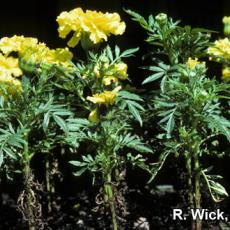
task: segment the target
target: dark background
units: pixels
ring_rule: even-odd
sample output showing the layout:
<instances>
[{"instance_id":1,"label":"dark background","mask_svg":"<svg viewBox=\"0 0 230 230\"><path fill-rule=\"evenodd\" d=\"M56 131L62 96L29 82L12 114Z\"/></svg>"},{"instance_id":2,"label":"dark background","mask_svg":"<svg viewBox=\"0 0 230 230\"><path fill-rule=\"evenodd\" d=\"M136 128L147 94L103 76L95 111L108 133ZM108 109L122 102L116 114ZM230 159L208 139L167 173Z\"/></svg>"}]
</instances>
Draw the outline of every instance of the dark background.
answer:
<instances>
[{"instance_id":1,"label":"dark background","mask_svg":"<svg viewBox=\"0 0 230 230\"><path fill-rule=\"evenodd\" d=\"M146 17L150 14L156 14L161 12L165 12L176 20L180 19L184 25L189 24L195 27L203 27L214 30L219 31L219 34L214 34L214 38L222 36L222 27L223 29L222 18L225 15L230 15L230 1L228 0L168 0L114 0L110 1L96 0L33 0L29 1L23 0L19 1L15 0L1 1L0 16L0 37L7 36L18 35L31 36L36 37L41 41L46 43L50 48L58 47L62 47L66 46L66 42L58 37L56 18L62 11L68 11L76 7L82 7L83 9L100 10L103 12L118 12L126 23L127 27L124 36L111 36L109 41L112 45L117 44L123 49L137 47L141 48L136 58L128 60L129 68L129 73L135 84L140 84L145 77L145 73L136 66L143 66L141 58L149 49L143 41L146 37L146 33L135 22L131 21L129 16L123 10L123 8L134 10ZM77 56L81 57L81 52L78 47L74 52L78 54ZM220 74L214 69L213 75Z\"/></svg>"},{"instance_id":2,"label":"dark background","mask_svg":"<svg viewBox=\"0 0 230 230\"><path fill-rule=\"evenodd\" d=\"M219 31L222 31L222 22L221 22L223 15L230 15L230 0L195 0L191 1L181 0L115 0L109 1L97 0L33 0L29 1L21 0L21 1L6 0L1 1L0 16L0 36L10 36L14 34L23 34L29 36L36 36L42 41L46 42L51 46L62 45L66 44L58 38L56 18L59 13L65 10L70 10L76 7L81 7L84 9L88 9L106 11L112 12L116 11L120 13L123 20L125 20L127 24L127 33L122 37L124 44L131 46L134 44L140 45L143 38L143 33L137 29L139 28L133 25L134 23L130 21L128 16L123 12L122 8L129 8L136 11L145 16L152 14L156 14L160 12L165 12L174 18L182 20L184 24L190 24L193 26L205 27Z\"/></svg>"},{"instance_id":3,"label":"dark background","mask_svg":"<svg viewBox=\"0 0 230 230\"><path fill-rule=\"evenodd\" d=\"M75 7L81 7L84 9L88 9L114 12L115 11L119 12L124 20L126 21L128 29L124 39L127 37L134 43L140 43L142 34L137 33L137 30L133 30L134 26L130 22L125 14L122 10L123 7L132 9L146 16L152 13L155 14L161 12L165 12L174 18L181 19L186 24L190 24L194 26L201 26L220 31L222 30L222 24L221 20L224 15L230 15L230 0L195 0L191 1L179 0L114 0L110 1L94 0L35 0L27 1L23 0L19 1L1 1L0 16L0 36L9 36L15 34L22 34L30 36L35 36L52 46L53 45L60 44L65 45L58 39L57 26L55 20L57 15L64 10L70 10ZM133 33L134 37L128 37Z\"/></svg>"}]
</instances>

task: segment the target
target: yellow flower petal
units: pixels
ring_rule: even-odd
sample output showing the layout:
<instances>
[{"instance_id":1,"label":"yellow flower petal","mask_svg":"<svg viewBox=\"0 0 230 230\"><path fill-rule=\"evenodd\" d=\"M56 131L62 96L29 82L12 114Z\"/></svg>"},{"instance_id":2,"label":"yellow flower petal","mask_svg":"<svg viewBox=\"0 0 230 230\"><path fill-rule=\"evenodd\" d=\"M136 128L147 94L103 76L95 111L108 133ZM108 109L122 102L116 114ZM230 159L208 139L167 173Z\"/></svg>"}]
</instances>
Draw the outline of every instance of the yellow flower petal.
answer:
<instances>
[{"instance_id":1,"label":"yellow flower petal","mask_svg":"<svg viewBox=\"0 0 230 230\"><path fill-rule=\"evenodd\" d=\"M102 83L106 86L108 86L112 84L113 83L119 82L118 81L118 79L116 77L112 76L108 76L104 78L103 77Z\"/></svg>"},{"instance_id":2,"label":"yellow flower petal","mask_svg":"<svg viewBox=\"0 0 230 230\"><path fill-rule=\"evenodd\" d=\"M230 68L226 67L222 70L222 79L226 79L230 78Z\"/></svg>"},{"instance_id":3,"label":"yellow flower petal","mask_svg":"<svg viewBox=\"0 0 230 230\"><path fill-rule=\"evenodd\" d=\"M60 49L61 48L55 49L49 49L46 45L45 43L37 42L39 41L35 38L26 37L22 36L15 36L8 38L9 37L2 38L0 41L0 49L4 54L8 55L12 52L16 52L20 58L24 59L26 61L33 63L39 64L44 62L53 65L53 64L60 65L65 67L69 67L73 66L70 63L70 62L73 56L71 52L70 52L68 48ZM19 72L15 72L15 76L20 73Z\"/></svg>"},{"instance_id":4,"label":"yellow flower petal","mask_svg":"<svg viewBox=\"0 0 230 230\"><path fill-rule=\"evenodd\" d=\"M97 123L95 124L99 123L100 120L98 115L98 111L99 110L95 109L94 110L90 112L88 119L92 122Z\"/></svg>"},{"instance_id":5,"label":"yellow flower petal","mask_svg":"<svg viewBox=\"0 0 230 230\"><path fill-rule=\"evenodd\" d=\"M187 62L188 67L192 70L199 64L200 65L201 65L205 66L205 62L199 62L197 58L193 59L190 57L189 58Z\"/></svg>"},{"instance_id":6,"label":"yellow flower petal","mask_svg":"<svg viewBox=\"0 0 230 230\"><path fill-rule=\"evenodd\" d=\"M104 91L106 92L95 94L91 97L89 96L88 95L87 100L88 100L94 103L95 104L101 104L110 105L114 104L117 94L115 91Z\"/></svg>"},{"instance_id":7,"label":"yellow flower petal","mask_svg":"<svg viewBox=\"0 0 230 230\"><path fill-rule=\"evenodd\" d=\"M127 64L120 62L122 63L115 64L115 67L114 68L116 72L118 78L122 80L123 80L127 79L128 75L127 72L127 68L128 68Z\"/></svg>"},{"instance_id":8,"label":"yellow flower petal","mask_svg":"<svg viewBox=\"0 0 230 230\"><path fill-rule=\"evenodd\" d=\"M218 60L219 62L220 58L224 58L226 61L230 61L230 42L228 38L224 38L226 39L220 39L215 41L213 45L208 48L208 54L214 57L217 62Z\"/></svg>"},{"instance_id":9,"label":"yellow flower petal","mask_svg":"<svg viewBox=\"0 0 230 230\"><path fill-rule=\"evenodd\" d=\"M67 12L63 12L57 17L57 21L59 25L58 31L61 38L65 38L71 31L75 32L75 33L69 42L68 45L72 47L76 46L78 42L82 37L84 33L88 34L90 40L95 44L99 43L103 40L107 41L107 39L110 34L119 35L123 34L125 30L125 23L121 21L119 14L115 13L104 13L95 11L87 10L85 13L81 8L77 8Z\"/></svg>"}]
</instances>

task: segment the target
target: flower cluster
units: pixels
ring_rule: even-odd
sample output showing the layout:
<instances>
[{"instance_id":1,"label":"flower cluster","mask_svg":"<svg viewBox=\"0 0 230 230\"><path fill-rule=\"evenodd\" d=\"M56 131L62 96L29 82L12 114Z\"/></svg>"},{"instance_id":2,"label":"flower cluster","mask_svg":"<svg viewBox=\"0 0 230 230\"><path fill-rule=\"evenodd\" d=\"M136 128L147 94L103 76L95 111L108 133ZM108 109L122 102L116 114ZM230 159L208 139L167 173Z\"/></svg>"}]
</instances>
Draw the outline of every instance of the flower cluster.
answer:
<instances>
[{"instance_id":1,"label":"flower cluster","mask_svg":"<svg viewBox=\"0 0 230 230\"><path fill-rule=\"evenodd\" d=\"M106 107L110 106L114 104L117 96L117 92L121 89L120 82L121 81L126 80L128 76L127 72L128 66L123 62L119 61L116 63L110 63L108 59L103 56L104 57L100 57L93 67L93 70L90 75L89 73L84 75L84 78L89 76L96 80L94 80L94 84L98 85L99 86L95 88L99 88L103 91L99 93L93 93L93 95L86 98L94 104L94 108L91 112L88 119L94 122L97 123L99 122L99 110L98 110L101 105L105 105ZM96 108L95 110L95 106L96 104Z\"/></svg>"},{"instance_id":2,"label":"flower cluster","mask_svg":"<svg viewBox=\"0 0 230 230\"><path fill-rule=\"evenodd\" d=\"M120 80L126 80L128 76L127 71L127 64L120 62L115 64L109 65L108 61L104 63L94 65L94 72L97 78L101 78L104 85L107 86L111 85L112 83L116 83Z\"/></svg>"},{"instance_id":3,"label":"flower cluster","mask_svg":"<svg viewBox=\"0 0 230 230\"><path fill-rule=\"evenodd\" d=\"M223 38L225 39L216 40L214 43L214 45L208 48L208 54L216 60L219 61L222 59L224 59L228 61L230 61L230 42L228 38Z\"/></svg>"},{"instance_id":4,"label":"flower cluster","mask_svg":"<svg viewBox=\"0 0 230 230\"><path fill-rule=\"evenodd\" d=\"M105 106L113 105L115 102L117 96L117 92L122 88L119 86L112 91L105 91L101 93L92 94L94 95L92 96L88 96L87 99L88 100L97 105L107 105ZM98 106L90 112L88 119L93 122L95 123L99 123L100 119L99 112L99 108Z\"/></svg>"},{"instance_id":5,"label":"flower cluster","mask_svg":"<svg viewBox=\"0 0 230 230\"><path fill-rule=\"evenodd\" d=\"M224 63L222 71L222 79L227 80L229 80L230 78L230 70L228 64L229 66L230 58L230 42L229 38L225 37L227 38L216 40L212 46L208 48L208 53L210 56L210 60L214 59L215 61ZM224 32L227 36L228 35L230 34L230 17L226 17L226 15L223 19L224 27Z\"/></svg>"},{"instance_id":6,"label":"flower cluster","mask_svg":"<svg viewBox=\"0 0 230 230\"><path fill-rule=\"evenodd\" d=\"M5 88L3 89L2 87L0 90L0 95L4 94L4 89L5 89L8 93L15 94L22 91L22 89L21 82L17 79L14 77L18 77L23 74L22 73L21 69L19 68L18 59L11 57L5 57L4 55L0 54L0 84Z\"/></svg>"},{"instance_id":7,"label":"flower cluster","mask_svg":"<svg viewBox=\"0 0 230 230\"><path fill-rule=\"evenodd\" d=\"M10 37L5 37L0 40L0 51L3 53L0 53L0 78L1 86L4 86L4 89L9 93L15 94L17 92L21 92L22 88L20 80L14 78L22 75L22 71L19 66L20 60L34 64L40 64L57 65L69 68L72 66L71 61L73 55L67 48L61 49L49 49L45 43L40 43L36 38L20 36L16 36ZM18 54L18 59L10 56L13 52Z\"/></svg>"},{"instance_id":8,"label":"flower cluster","mask_svg":"<svg viewBox=\"0 0 230 230\"><path fill-rule=\"evenodd\" d=\"M125 23L120 21L121 20L119 14L115 13L106 13L104 14L101 12L87 10L84 12L81 8L77 8L67 12L63 12L57 17L57 21L59 25L58 31L61 38L65 38L72 31L74 32L72 38L68 41L68 46L75 47L85 34L88 36L91 41L95 44L99 43L103 40L107 41L107 38L110 34L119 35L123 34L125 30Z\"/></svg>"},{"instance_id":9,"label":"flower cluster","mask_svg":"<svg viewBox=\"0 0 230 230\"><path fill-rule=\"evenodd\" d=\"M117 93L112 91L105 91L102 93L94 94L91 98L91 96L86 97L88 98L86 99L94 103L95 104L101 104L110 105L114 104L116 96L117 96Z\"/></svg>"},{"instance_id":10,"label":"flower cluster","mask_svg":"<svg viewBox=\"0 0 230 230\"><path fill-rule=\"evenodd\" d=\"M190 56L186 64L188 65L189 69L193 70L197 65L201 65L205 67L205 62L202 62L198 61L198 58L192 59Z\"/></svg>"},{"instance_id":11,"label":"flower cluster","mask_svg":"<svg viewBox=\"0 0 230 230\"><path fill-rule=\"evenodd\" d=\"M64 67L69 67L71 66L70 62L73 56L71 52L67 48L51 49L48 48L45 43L37 42L39 41L35 38L20 36L16 36L16 35L12 37L5 37L0 40L0 49L4 54L8 56L10 53L14 52L18 53L18 56L23 59L34 63L47 63L53 65L53 64L60 65Z\"/></svg>"}]
</instances>

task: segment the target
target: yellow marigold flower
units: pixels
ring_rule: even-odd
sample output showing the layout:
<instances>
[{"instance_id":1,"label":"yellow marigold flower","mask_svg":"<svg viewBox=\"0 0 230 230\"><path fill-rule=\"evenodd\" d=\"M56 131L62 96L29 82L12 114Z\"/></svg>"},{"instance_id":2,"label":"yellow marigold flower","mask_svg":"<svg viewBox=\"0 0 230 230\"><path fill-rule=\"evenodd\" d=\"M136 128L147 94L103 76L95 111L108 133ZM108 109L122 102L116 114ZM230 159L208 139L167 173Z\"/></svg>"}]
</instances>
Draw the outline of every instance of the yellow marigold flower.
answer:
<instances>
[{"instance_id":1,"label":"yellow marigold flower","mask_svg":"<svg viewBox=\"0 0 230 230\"><path fill-rule=\"evenodd\" d=\"M46 56L49 49L46 45L45 43L38 43L38 44L30 46L30 44L23 45L23 49L22 50L18 52L19 57L24 59L25 60L35 63L39 63L43 61L45 56Z\"/></svg>"},{"instance_id":2,"label":"yellow marigold flower","mask_svg":"<svg viewBox=\"0 0 230 230\"><path fill-rule=\"evenodd\" d=\"M8 93L13 94L19 93L22 92L22 88L21 81L20 81L9 75L5 74L5 73L0 71L0 85L4 87ZM2 95L2 90L0 90L0 95Z\"/></svg>"},{"instance_id":3,"label":"yellow marigold flower","mask_svg":"<svg viewBox=\"0 0 230 230\"><path fill-rule=\"evenodd\" d=\"M128 68L127 64L120 62L122 63L115 64L115 70L118 78L122 80L123 80L127 79L128 75L127 72L127 68Z\"/></svg>"},{"instance_id":4,"label":"yellow marigold flower","mask_svg":"<svg viewBox=\"0 0 230 230\"><path fill-rule=\"evenodd\" d=\"M198 58L192 59L190 56L186 64L188 65L188 67L192 70L197 66L195 65L199 65L197 64L205 66L205 62L200 62L199 63Z\"/></svg>"},{"instance_id":5,"label":"yellow marigold flower","mask_svg":"<svg viewBox=\"0 0 230 230\"><path fill-rule=\"evenodd\" d=\"M49 64L55 64L60 65L66 67L71 67L70 60L71 60L73 56L71 52L70 52L68 48L60 49L62 48L54 49L49 49L46 45L45 43L37 42L39 41L35 38L20 36L16 36L10 37L11 38L5 37L0 40L0 49L4 54L8 55L12 52L17 52L19 57L27 61L34 63L40 63L45 62Z\"/></svg>"},{"instance_id":6,"label":"yellow marigold flower","mask_svg":"<svg viewBox=\"0 0 230 230\"><path fill-rule=\"evenodd\" d=\"M95 94L91 97L89 96L88 95L87 100L88 100L94 103L95 104L101 104L110 105L114 104L117 94L116 92L110 91L104 91L106 92Z\"/></svg>"},{"instance_id":7,"label":"yellow marigold flower","mask_svg":"<svg viewBox=\"0 0 230 230\"><path fill-rule=\"evenodd\" d=\"M222 70L222 79L225 79L230 78L230 68L226 67Z\"/></svg>"},{"instance_id":8,"label":"yellow marigold flower","mask_svg":"<svg viewBox=\"0 0 230 230\"><path fill-rule=\"evenodd\" d=\"M19 67L18 59L11 57L5 57L4 55L0 54L0 85L3 86L6 91L11 94L15 94L19 92L22 92L22 86L20 81L14 78L19 76L22 75L22 72L20 68ZM2 95L4 93L2 89L0 91L0 95Z\"/></svg>"},{"instance_id":9,"label":"yellow marigold flower","mask_svg":"<svg viewBox=\"0 0 230 230\"><path fill-rule=\"evenodd\" d=\"M57 21L59 25L58 31L61 38L65 38L72 30L74 33L67 46L75 47L85 33L88 34L90 40L95 44L99 43L103 40L107 41L107 38L110 34L119 35L123 34L125 30L125 23L120 21L121 20L119 14L115 13L104 13L95 11L87 10L85 13L81 8L77 8L67 12L63 12L57 17Z\"/></svg>"},{"instance_id":10,"label":"yellow marigold flower","mask_svg":"<svg viewBox=\"0 0 230 230\"><path fill-rule=\"evenodd\" d=\"M90 112L88 119L92 122L97 123L95 124L99 123L100 120L98 115L98 111L99 110L95 109L94 110Z\"/></svg>"},{"instance_id":11,"label":"yellow marigold flower","mask_svg":"<svg viewBox=\"0 0 230 230\"><path fill-rule=\"evenodd\" d=\"M53 64L61 65L65 67L70 67L72 66L70 62L70 61L73 57L73 55L69 50L68 48L58 48L54 50L48 50L46 54L45 56L44 54L44 61L48 63Z\"/></svg>"},{"instance_id":12,"label":"yellow marigold flower","mask_svg":"<svg viewBox=\"0 0 230 230\"><path fill-rule=\"evenodd\" d=\"M37 45L26 49L28 51L22 52L20 52L19 55L24 59L28 61L30 61L34 63L47 63L53 65L53 64L60 65L66 67L70 67L72 66L70 62L73 56L73 55L69 50L68 48L64 48L50 49L47 47L45 43L38 43Z\"/></svg>"},{"instance_id":13,"label":"yellow marigold flower","mask_svg":"<svg viewBox=\"0 0 230 230\"><path fill-rule=\"evenodd\" d=\"M214 43L214 45L208 48L208 54L209 54L215 57L215 58L219 58L219 57L223 58L227 60L230 60L230 42L228 38L223 39L217 40Z\"/></svg>"},{"instance_id":14,"label":"yellow marigold flower","mask_svg":"<svg viewBox=\"0 0 230 230\"><path fill-rule=\"evenodd\" d=\"M19 36L15 35L12 37L5 37L0 40L0 49L3 53L7 55L14 51L15 52L23 52L30 47L36 46L36 45L38 42L39 41L35 38L28 37L26 38L23 36Z\"/></svg>"},{"instance_id":15,"label":"yellow marigold flower","mask_svg":"<svg viewBox=\"0 0 230 230\"><path fill-rule=\"evenodd\" d=\"M1 75L3 75L12 76L10 75L17 77L23 74L22 73L22 72L20 68L19 67L18 59L11 57L5 57L4 55L0 54L0 71Z\"/></svg>"},{"instance_id":16,"label":"yellow marigold flower","mask_svg":"<svg viewBox=\"0 0 230 230\"><path fill-rule=\"evenodd\" d=\"M107 76L103 78L102 82L105 86L112 85L110 84L114 83L118 82L118 79L116 77L112 76Z\"/></svg>"}]
</instances>

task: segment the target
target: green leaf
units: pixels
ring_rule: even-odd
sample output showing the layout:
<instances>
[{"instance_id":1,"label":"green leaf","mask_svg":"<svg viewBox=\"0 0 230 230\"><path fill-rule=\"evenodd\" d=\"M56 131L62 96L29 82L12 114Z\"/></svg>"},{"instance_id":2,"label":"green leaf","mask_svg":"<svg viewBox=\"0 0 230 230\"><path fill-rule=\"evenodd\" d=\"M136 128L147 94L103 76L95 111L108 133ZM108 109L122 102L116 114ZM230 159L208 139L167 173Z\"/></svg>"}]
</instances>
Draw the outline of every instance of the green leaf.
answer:
<instances>
[{"instance_id":1,"label":"green leaf","mask_svg":"<svg viewBox=\"0 0 230 230\"><path fill-rule=\"evenodd\" d=\"M116 58L119 58L120 54L120 49L116 44L115 49L115 54Z\"/></svg>"},{"instance_id":2,"label":"green leaf","mask_svg":"<svg viewBox=\"0 0 230 230\"><path fill-rule=\"evenodd\" d=\"M230 122L228 120L221 116L215 115L211 115L205 118L205 119L208 123L210 127L210 128L214 128L215 129L222 134L225 135L229 142L230 142Z\"/></svg>"},{"instance_id":3,"label":"green leaf","mask_svg":"<svg viewBox=\"0 0 230 230\"><path fill-rule=\"evenodd\" d=\"M158 72L160 73L156 73L152 75L151 75L144 80L142 84L146 84L154 81L158 79L163 77L165 74L164 72Z\"/></svg>"},{"instance_id":4,"label":"green leaf","mask_svg":"<svg viewBox=\"0 0 230 230\"><path fill-rule=\"evenodd\" d=\"M3 153L1 149L0 150L0 169L1 167L1 166L3 162Z\"/></svg>"},{"instance_id":5,"label":"green leaf","mask_svg":"<svg viewBox=\"0 0 230 230\"><path fill-rule=\"evenodd\" d=\"M121 97L132 100L140 101L144 101L143 100L139 95L133 93L127 92L129 91L121 90L123 91L119 91L118 95Z\"/></svg>"},{"instance_id":6,"label":"green leaf","mask_svg":"<svg viewBox=\"0 0 230 230\"><path fill-rule=\"evenodd\" d=\"M133 54L139 50L139 48L133 48L131 49L125 50L125 51L121 53L120 58L135 56Z\"/></svg>"},{"instance_id":7,"label":"green leaf","mask_svg":"<svg viewBox=\"0 0 230 230\"><path fill-rule=\"evenodd\" d=\"M209 168L207 169L201 171L201 172L208 187L208 188L213 200L216 202L219 202L223 200L223 196L224 197L228 196L228 194L226 190L220 183L215 180L217 180L222 177L218 176L220 175L210 175L206 174L206 173L211 170Z\"/></svg>"},{"instance_id":8,"label":"green leaf","mask_svg":"<svg viewBox=\"0 0 230 230\"><path fill-rule=\"evenodd\" d=\"M113 60L113 56L112 51L109 45L108 47L107 45L106 49L108 57L112 63Z\"/></svg>"},{"instance_id":9,"label":"green leaf","mask_svg":"<svg viewBox=\"0 0 230 230\"><path fill-rule=\"evenodd\" d=\"M69 163L73 165L78 167L82 167L88 164L86 163L85 163L78 161L69 161Z\"/></svg>"},{"instance_id":10,"label":"green leaf","mask_svg":"<svg viewBox=\"0 0 230 230\"><path fill-rule=\"evenodd\" d=\"M58 116L53 114L53 116L52 116L55 121L58 125L64 132L68 132L68 130L67 126L65 122L62 118Z\"/></svg>"},{"instance_id":11,"label":"green leaf","mask_svg":"<svg viewBox=\"0 0 230 230\"><path fill-rule=\"evenodd\" d=\"M14 152L9 148L5 147L3 150L9 157L15 160L18 158L16 157Z\"/></svg>"},{"instance_id":12,"label":"green leaf","mask_svg":"<svg viewBox=\"0 0 230 230\"><path fill-rule=\"evenodd\" d=\"M133 101L129 100L128 103L129 104L131 104L135 107L142 111L144 111L145 110L143 106L140 105L140 104L135 101Z\"/></svg>"},{"instance_id":13,"label":"green leaf","mask_svg":"<svg viewBox=\"0 0 230 230\"><path fill-rule=\"evenodd\" d=\"M132 16L132 20L135 21L139 22L139 23L143 28L147 30L152 31L150 26L147 22L144 17L137 13L131 10L127 9L128 10L124 9L124 11L128 14ZM152 22L151 23L152 25Z\"/></svg>"},{"instance_id":14,"label":"green leaf","mask_svg":"<svg viewBox=\"0 0 230 230\"><path fill-rule=\"evenodd\" d=\"M72 174L75 176L80 176L87 170L86 166L85 168L83 168L78 171Z\"/></svg>"},{"instance_id":15,"label":"green leaf","mask_svg":"<svg viewBox=\"0 0 230 230\"><path fill-rule=\"evenodd\" d=\"M142 125L142 119L139 112L136 108L136 107L129 103L128 106L128 108L131 114L139 121L140 125L141 127Z\"/></svg>"},{"instance_id":16,"label":"green leaf","mask_svg":"<svg viewBox=\"0 0 230 230\"><path fill-rule=\"evenodd\" d=\"M45 113L42 125L44 131L46 131L48 127L50 119L50 115L48 111L47 113Z\"/></svg>"},{"instance_id":17,"label":"green leaf","mask_svg":"<svg viewBox=\"0 0 230 230\"><path fill-rule=\"evenodd\" d=\"M168 137L172 136L171 135L172 130L173 131L175 125L174 114L173 112L171 115L170 113L170 116L166 126L166 129Z\"/></svg>"},{"instance_id":18,"label":"green leaf","mask_svg":"<svg viewBox=\"0 0 230 230\"><path fill-rule=\"evenodd\" d=\"M153 165L153 168L151 170L151 174L152 174L150 179L149 179L147 183L151 183L154 180L158 173L160 171L164 164L167 158L171 152L170 151L166 151L162 153L159 158L159 161Z\"/></svg>"}]
</instances>

